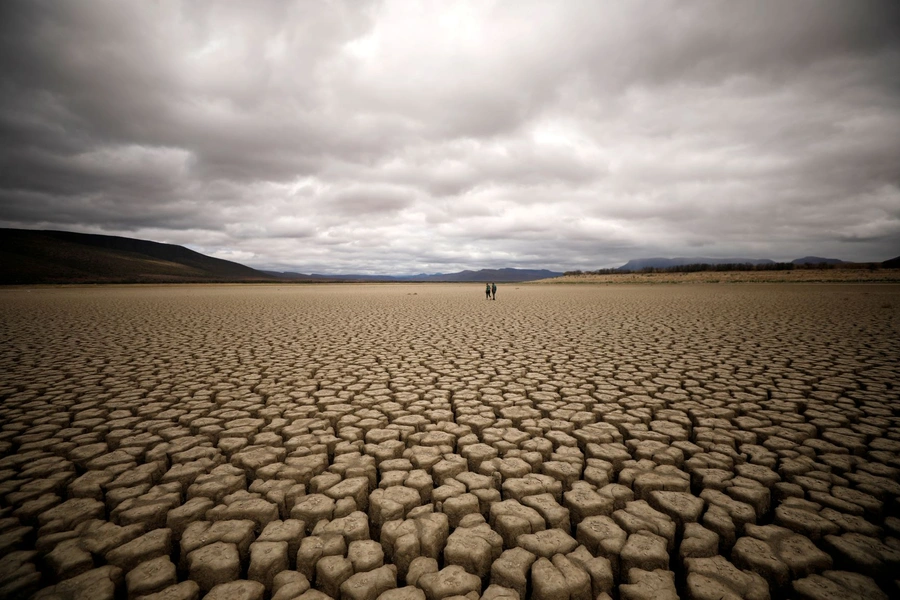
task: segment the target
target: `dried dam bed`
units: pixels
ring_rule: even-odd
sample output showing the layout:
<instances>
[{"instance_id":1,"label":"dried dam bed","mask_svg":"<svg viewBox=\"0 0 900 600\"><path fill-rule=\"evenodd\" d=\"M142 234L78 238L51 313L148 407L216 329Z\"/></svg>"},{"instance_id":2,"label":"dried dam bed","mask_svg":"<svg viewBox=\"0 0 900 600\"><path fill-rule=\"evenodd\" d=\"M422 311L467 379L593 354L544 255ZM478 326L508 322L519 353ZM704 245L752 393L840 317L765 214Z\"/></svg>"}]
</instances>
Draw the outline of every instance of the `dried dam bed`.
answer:
<instances>
[{"instance_id":1,"label":"dried dam bed","mask_svg":"<svg viewBox=\"0 0 900 600\"><path fill-rule=\"evenodd\" d=\"M484 300L483 285L135 286L0 289L0 598L74 599L421 600L596 600L889 598L900 594L900 286L875 284L590 286L500 285L496 301Z\"/></svg>"}]
</instances>

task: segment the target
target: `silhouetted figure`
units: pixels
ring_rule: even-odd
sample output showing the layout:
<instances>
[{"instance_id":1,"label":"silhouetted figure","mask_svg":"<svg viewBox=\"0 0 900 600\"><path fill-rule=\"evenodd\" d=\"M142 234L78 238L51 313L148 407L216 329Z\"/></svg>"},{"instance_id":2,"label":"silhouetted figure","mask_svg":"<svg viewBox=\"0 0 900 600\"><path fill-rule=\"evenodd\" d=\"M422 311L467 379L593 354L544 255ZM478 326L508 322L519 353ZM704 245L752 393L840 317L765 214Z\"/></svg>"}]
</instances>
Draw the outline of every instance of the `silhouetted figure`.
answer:
<instances>
[{"instance_id":1,"label":"silhouetted figure","mask_svg":"<svg viewBox=\"0 0 900 600\"><path fill-rule=\"evenodd\" d=\"M496 300L496 294L497 288L496 284L492 282L490 287L491 289L492 300Z\"/></svg>"},{"instance_id":2,"label":"silhouetted figure","mask_svg":"<svg viewBox=\"0 0 900 600\"><path fill-rule=\"evenodd\" d=\"M491 298L491 287L490 283L486 283L486 299L490 300Z\"/></svg>"}]
</instances>

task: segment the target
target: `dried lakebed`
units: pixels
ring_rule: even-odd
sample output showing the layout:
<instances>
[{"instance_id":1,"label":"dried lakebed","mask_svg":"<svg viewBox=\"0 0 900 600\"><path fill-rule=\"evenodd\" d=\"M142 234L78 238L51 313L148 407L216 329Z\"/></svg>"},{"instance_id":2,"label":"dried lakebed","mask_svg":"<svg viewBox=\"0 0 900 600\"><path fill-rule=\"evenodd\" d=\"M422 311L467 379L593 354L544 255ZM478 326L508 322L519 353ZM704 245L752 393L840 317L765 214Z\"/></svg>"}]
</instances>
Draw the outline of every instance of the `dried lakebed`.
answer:
<instances>
[{"instance_id":1,"label":"dried lakebed","mask_svg":"<svg viewBox=\"0 0 900 600\"><path fill-rule=\"evenodd\" d=\"M499 286L497 301L483 300L483 285L468 285L172 286L1 289L0 303L0 598L406 600L474 599L620 600L898 597L900 565L900 285Z\"/></svg>"}]
</instances>

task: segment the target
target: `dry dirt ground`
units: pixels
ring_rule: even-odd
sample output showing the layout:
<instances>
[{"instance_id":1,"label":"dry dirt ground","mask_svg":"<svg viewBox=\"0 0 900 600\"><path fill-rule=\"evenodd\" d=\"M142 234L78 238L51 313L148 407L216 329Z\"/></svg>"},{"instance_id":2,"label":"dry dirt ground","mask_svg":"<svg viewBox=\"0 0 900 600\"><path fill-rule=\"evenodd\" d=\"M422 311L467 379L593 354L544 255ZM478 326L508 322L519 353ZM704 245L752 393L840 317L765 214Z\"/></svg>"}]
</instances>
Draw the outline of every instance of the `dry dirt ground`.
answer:
<instances>
[{"instance_id":1,"label":"dry dirt ground","mask_svg":"<svg viewBox=\"0 0 900 600\"><path fill-rule=\"evenodd\" d=\"M437 600L441 599L642 600L747 598L874 599L900 596L900 285L841 285L499 286L497 301L485 301L482 285L164 286L0 289L0 598L57 598Z\"/></svg>"}]
</instances>

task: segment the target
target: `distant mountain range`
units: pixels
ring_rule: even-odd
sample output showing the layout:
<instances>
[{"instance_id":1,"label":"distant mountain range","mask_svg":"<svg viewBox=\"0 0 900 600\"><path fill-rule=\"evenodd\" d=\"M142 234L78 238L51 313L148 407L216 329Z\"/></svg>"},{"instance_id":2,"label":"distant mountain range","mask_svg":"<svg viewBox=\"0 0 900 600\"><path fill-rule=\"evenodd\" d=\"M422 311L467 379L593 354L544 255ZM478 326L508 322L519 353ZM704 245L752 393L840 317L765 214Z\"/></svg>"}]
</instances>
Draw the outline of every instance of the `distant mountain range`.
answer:
<instances>
[{"instance_id":1,"label":"distant mountain range","mask_svg":"<svg viewBox=\"0 0 900 600\"><path fill-rule=\"evenodd\" d=\"M688 257L665 258L660 257L630 260L617 269L623 271L637 271L647 268L667 268L691 265L701 265L747 264L758 265L775 264L775 260L767 259L732 258ZM807 264L841 264L845 262L838 259L807 256L802 258L795 259L789 262L796 265Z\"/></svg>"},{"instance_id":2,"label":"distant mountain range","mask_svg":"<svg viewBox=\"0 0 900 600\"><path fill-rule=\"evenodd\" d=\"M452 273L444 273L390 276L386 275L364 275L356 274L334 275L288 273L282 273L271 271L264 271L267 274L284 279L324 281L344 280L342 281L401 282L517 282L531 281L562 276L564 273L547 270L538 270L507 268L501 269L484 269L476 271L468 270Z\"/></svg>"},{"instance_id":3,"label":"distant mountain range","mask_svg":"<svg viewBox=\"0 0 900 600\"><path fill-rule=\"evenodd\" d=\"M542 269L538 270L507 268L500 269L484 269L477 271L465 270L457 273L429 275L424 281L448 282L475 281L480 282L494 281L499 282L514 282L538 280L562 276L563 272L556 272Z\"/></svg>"},{"instance_id":4,"label":"distant mountain range","mask_svg":"<svg viewBox=\"0 0 900 600\"><path fill-rule=\"evenodd\" d=\"M470 270L458 272L409 275L307 274L289 272L260 271L241 264L204 255L181 246L123 237L77 233L64 231L8 229L0 228L0 284L130 283L229 282L412 282L522 282L559 277L564 273L541 269L517 269L513 268ZM624 271L639 271L645 268L664 268L700 264L716 265L727 264L775 264L771 259L687 257L667 258L657 257L631 260L617 270ZM809 256L790 261L794 264L848 264L838 259ZM882 263L883 268L900 268L900 256Z\"/></svg>"},{"instance_id":5,"label":"distant mountain range","mask_svg":"<svg viewBox=\"0 0 900 600\"><path fill-rule=\"evenodd\" d=\"M405 276L337 275L286 273L257 270L235 262L210 257L181 246L123 237L48 230L0 229L0 285L19 284L241 282L269 282L288 281L301 282L377 281L392 282L414 281L435 282L518 282L555 277L563 274L546 270L502 269L487 269L444 274L425 274Z\"/></svg>"}]
</instances>

